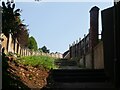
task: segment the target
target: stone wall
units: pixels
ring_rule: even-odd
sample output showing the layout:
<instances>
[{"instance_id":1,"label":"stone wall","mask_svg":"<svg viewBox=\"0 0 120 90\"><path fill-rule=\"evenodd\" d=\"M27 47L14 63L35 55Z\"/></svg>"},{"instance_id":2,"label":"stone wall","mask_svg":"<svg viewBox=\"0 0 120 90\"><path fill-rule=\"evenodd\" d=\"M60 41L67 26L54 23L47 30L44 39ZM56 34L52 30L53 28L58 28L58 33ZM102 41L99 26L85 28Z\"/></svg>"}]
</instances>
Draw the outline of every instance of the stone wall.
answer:
<instances>
[{"instance_id":1,"label":"stone wall","mask_svg":"<svg viewBox=\"0 0 120 90\"><path fill-rule=\"evenodd\" d=\"M103 56L104 58L103 51L103 42L101 41L94 49L94 68L97 69L103 69L104 67L104 61Z\"/></svg>"},{"instance_id":2,"label":"stone wall","mask_svg":"<svg viewBox=\"0 0 120 90\"><path fill-rule=\"evenodd\" d=\"M81 40L80 38L78 43L77 39L76 42L75 41L72 45L71 44L69 48L70 54L70 58L79 58L83 57L86 53L89 53L89 34L83 36L85 37Z\"/></svg>"},{"instance_id":3,"label":"stone wall","mask_svg":"<svg viewBox=\"0 0 120 90\"><path fill-rule=\"evenodd\" d=\"M86 36L85 34L83 39L79 39L79 43L78 41L74 42L72 45L71 44L69 49L70 53L70 59L71 59L75 60L79 62L80 66L82 66L86 68L99 69L104 68L103 51L103 44L101 40L99 43L98 34L99 36L98 30L98 26L99 22L98 24L99 18L98 20L99 16L99 8L95 6L96 7L91 8L90 13L90 27L89 32Z\"/></svg>"},{"instance_id":4,"label":"stone wall","mask_svg":"<svg viewBox=\"0 0 120 90\"><path fill-rule=\"evenodd\" d=\"M63 58L63 55L60 53L45 53L37 51L31 51L30 49L21 47L21 46L18 42L18 41L13 39L11 34L9 34L9 38L8 38L3 34L1 34L2 42L2 50L4 47L4 53L6 54L10 52L15 53L22 56L33 56L34 55L39 56L39 55L52 57L57 58Z\"/></svg>"},{"instance_id":5,"label":"stone wall","mask_svg":"<svg viewBox=\"0 0 120 90\"><path fill-rule=\"evenodd\" d=\"M103 47L103 42L101 41L96 45L97 46L93 48L93 56L94 62L92 62L92 53L91 52L87 53L86 54L81 56L82 57L79 56L77 57L72 57L72 60L74 60L78 61L77 58L80 59L79 60L79 64L81 66L86 68L91 69L93 68L92 65L93 64L94 64L94 69L103 69L104 67L104 60ZM79 58L78 57L81 57Z\"/></svg>"},{"instance_id":6,"label":"stone wall","mask_svg":"<svg viewBox=\"0 0 120 90\"><path fill-rule=\"evenodd\" d=\"M92 67L92 59L91 61L92 57L91 59L91 53L90 53L85 56L86 62L86 68L87 68L91 69Z\"/></svg>"}]
</instances>

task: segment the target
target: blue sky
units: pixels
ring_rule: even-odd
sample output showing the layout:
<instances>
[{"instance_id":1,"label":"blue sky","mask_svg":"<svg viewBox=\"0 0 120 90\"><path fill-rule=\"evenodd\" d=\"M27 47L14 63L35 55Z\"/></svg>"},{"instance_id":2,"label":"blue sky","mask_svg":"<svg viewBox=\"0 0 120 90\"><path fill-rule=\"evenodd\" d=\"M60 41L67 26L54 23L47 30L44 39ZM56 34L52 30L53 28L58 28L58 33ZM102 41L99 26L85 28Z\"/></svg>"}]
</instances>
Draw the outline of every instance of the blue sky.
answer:
<instances>
[{"instance_id":1,"label":"blue sky","mask_svg":"<svg viewBox=\"0 0 120 90\"><path fill-rule=\"evenodd\" d=\"M89 28L90 23L90 19L89 21L90 16L89 12L92 7L94 6L98 6L100 9L100 11L107 8L112 6L114 4L111 2L72 2L45 2L41 3L25 2L16 2L16 8L18 8L22 9L21 18L26 20L24 22L24 23L29 25L28 28L29 28L30 36L34 36L35 40L36 39L38 46L38 47L47 46L48 50L49 48L51 52L60 52L62 53L69 49L69 44L73 44L72 43L80 38L83 38L84 34L87 34L90 27ZM100 25L100 29L101 31L101 27Z\"/></svg>"}]
</instances>

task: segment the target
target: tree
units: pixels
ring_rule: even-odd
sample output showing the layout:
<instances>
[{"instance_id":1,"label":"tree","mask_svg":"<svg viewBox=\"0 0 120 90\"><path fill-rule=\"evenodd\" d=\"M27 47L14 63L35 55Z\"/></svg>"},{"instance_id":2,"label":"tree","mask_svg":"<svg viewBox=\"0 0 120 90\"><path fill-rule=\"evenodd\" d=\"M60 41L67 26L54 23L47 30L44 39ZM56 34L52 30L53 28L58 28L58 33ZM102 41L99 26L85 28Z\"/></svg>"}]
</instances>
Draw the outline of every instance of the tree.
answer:
<instances>
[{"instance_id":1,"label":"tree","mask_svg":"<svg viewBox=\"0 0 120 90\"><path fill-rule=\"evenodd\" d=\"M27 47L29 35L28 30L26 27L28 25L22 24L22 22L20 18L20 14L21 10L19 9L14 10L15 8L15 3L12 3L8 1L5 5L5 2L2 2L2 34L3 32L5 36L8 37L9 37L9 33L13 34L12 35L12 39L13 38L15 44L15 40L17 39L19 43L20 43L22 47Z\"/></svg>"},{"instance_id":2,"label":"tree","mask_svg":"<svg viewBox=\"0 0 120 90\"><path fill-rule=\"evenodd\" d=\"M8 38L10 32L14 37L17 32L18 32L19 28L19 22L17 22L16 17L20 16L20 14L21 10L19 9L14 10L15 8L15 4L13 3L12 5L12 3L8 1L5 6L5 2L2 2L2 27L3 31L2 31Z\"/></svg>"},{"instance_id":3,"label":"tree","mask_svg":"<svg viewBox=\"0 0 120 90\"><path fill-rule=\"evenodd\" d=\"M33 50L37 50L38 48L37 43L33 36L31 36L30 38L29 36L28 44L28 48Z\"/></svg>"},{"instance_id":4,"label":"tree","mask_svg":"<svg viewBox=\"0 0 120 90\"><path fill-rule=\"evenodd\" d=\"M22 47L28 47L29 38L29 34L27 29L24 29L18 32L20 33L17 35L17 39L19 43Z\"/></svg>"},{"instance_id":5,"label":"tree","mask_svg":"<svg viewBox=\"0 0 120 90\"><path fill-rule=\"evenodd\" d=\"M41 48L38 49L39 52L43 52Z\"/></svg>"},{"instance_id":6,"label":"tree","mask_svg":"<svg viewBox=\"0 0 120 90\"><path fill-rule=\"evenodd\" d=\"M44 46L40 49L45 53L49 53L50 52L49 49L48 50L46 46Z\"/></svg>"}]
</instances>

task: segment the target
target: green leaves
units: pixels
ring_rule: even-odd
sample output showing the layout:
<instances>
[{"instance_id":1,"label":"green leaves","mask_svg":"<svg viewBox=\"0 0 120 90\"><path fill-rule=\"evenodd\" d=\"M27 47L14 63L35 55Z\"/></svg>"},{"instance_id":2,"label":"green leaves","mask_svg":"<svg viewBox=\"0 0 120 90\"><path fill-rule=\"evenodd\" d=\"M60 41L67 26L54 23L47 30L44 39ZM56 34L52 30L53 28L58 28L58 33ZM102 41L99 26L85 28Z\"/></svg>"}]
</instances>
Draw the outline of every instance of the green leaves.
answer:
<instances>
[{"instance_id":1,"label":"green leaves","mask_svg":"<svg viewBox=\"0 0 120 90\"><path fill-rule=\"evenodd\" d=\"M55 59L50 57L44 56L25 56L27 57L22 57L20 61L21 64L22 62L22 64L31 66L38 67L40 66L41 68L41 66L48 69L54 68L53 69L57 67L54 65L54 61Z\"/></svg>"},{"instance_id":2,"label":"green leaves","mask_svg":"<svg viewBox=\"0 0 120 90\"><path fill-rule=\"evenodd\" d=\"M20 16L20 14L19 13L15 13L15 16Z\"/></svg>"},{"instance_id":3,"label":"green leaves","mask_svg":"<svg viewBox=\"0 0 120 90\"><path fill-rule=\"evenodd\" d=\"M38 48L37 43L34 37L32 35L30 38L29 36L28 44L28 48L33 50L37 50Z\"/></svg>"},{"instance_id":4,"label":"green leaves","mask_svg":"<svg viewBox=\"0 0 120 90\"><path fill-rule=\"evenodd\" d=\"M14 34L12 35L17 34L15 33L19 31L18 27L17 29L15 28L19 26L19 23L15 23L17 22L16 17L19 16L20 16L20 9L18 9L14 11L15 7L15 4L13 4L9 2L6 3L6 6L4 1L3 3L2 1L2 12L3 10L2 15L2 22L3 32L7 37L9 34L10 33Z\"/></svg>"},{"instance_id":5,"label":"green leaves","mask_svg":"<svg viewBox=\"0 0 120 90\"><path fill-rule=\"evenodd\" d=\"M50 52L49 48L48 50L46 46L42 46L44 47L37 49L41 52L48 53Z\"/></svg>"}]
</instances>

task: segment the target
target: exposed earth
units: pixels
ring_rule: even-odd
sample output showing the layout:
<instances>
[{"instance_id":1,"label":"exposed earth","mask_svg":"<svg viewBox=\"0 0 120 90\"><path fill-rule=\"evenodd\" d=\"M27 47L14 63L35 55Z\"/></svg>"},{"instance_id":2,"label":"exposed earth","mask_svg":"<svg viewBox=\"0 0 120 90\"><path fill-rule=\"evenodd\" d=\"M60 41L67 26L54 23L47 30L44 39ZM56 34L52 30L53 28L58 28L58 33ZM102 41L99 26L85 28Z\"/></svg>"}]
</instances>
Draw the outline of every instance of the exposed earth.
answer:
<instances>
[{"instance_id":1,"label":"exposed earth","mask_svg":"<svg viewBox=\"0 0 120 90\"><path fill-rule=\"evenodd\" d=\"M3 79L3 90L9 89L13 88L12 89L16 88L15 89L25 90L29 89L27 90L34 89L39 89L39 90L43 88L47 83L47 80L46 80L49 74L49 70L46 69L42 67L38 67L26 66L16 62L15 59L16 58L10 57L5 57L7 63L6 66L3 64L3 76L2 75ZM5 67L7 66L7 68L4 68ZM3 59L4 61L4 58Z\"/></svg>"},{"instance_id":2,"label":"exposed earth","mask_svg":"<svg viewBox=\"0 0 120 90\"><path fill-rule=\"evenodd\" d=\"M53 70L44 69L46 68L38 66L34 67L27 65L20 64L18 61L19 61L19 58L14 56L9 56L3 55L2 59L3 65L3 90L9 90L7 89L17 90L15 89L20 90L31 90L35 89L40 90L42 89L43 90L45 89L46 90L46 87L49 88L53 87L54 83L54 82L51 78L51 71ZM70 69L74 67L75 69L79 69L76 65L76 63L72 61L64 60L65 59L61 60L63 59L59 60L58 59L58 63L57 61L56 64L59 63L60 65L59 64L59 69Z\"/></svg>"},{"instance_id":3,"label":"exposed earth","mask_svg":"<svg viewBox=\"0 0 120 90\"><path fill-rule=\"evenodd\" d=\"M45 89L60 90L64 89L67 90L75 90L79 88L80 89L89 90L91 89L96 90L99 88L101 89L99 90L104 90L104 88L111 90L117 90L114 86L109 80L106 76L103 69L94 70L86 69L79 69L78 67L75 67L76 64L75 62L71 61L64 61L61 59L62 60L55 63L60 65L60 69L53 69L49 70L42 67L34 67L26 65L26 66L19 63L18 62L15 57L3 57L2 61L3 63L3 77L2 75L3 81L3 89L1 90L47 90ZM64 68L65 69L61 69L63 66ZM73 68L70 68L74 66L74 70ZM69 70L68 68L69 66Z\"/></svg>"}]
</instances>

